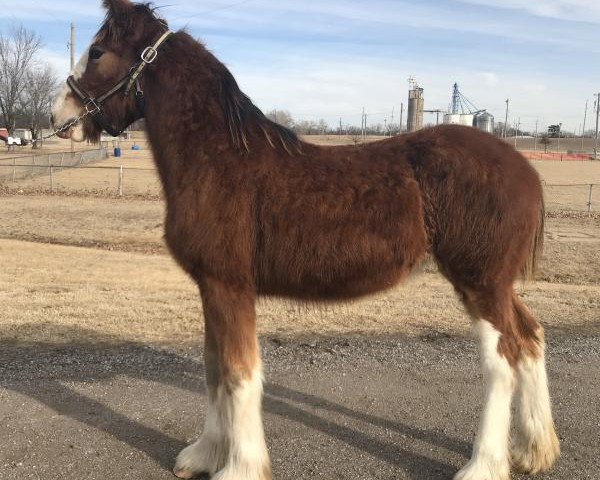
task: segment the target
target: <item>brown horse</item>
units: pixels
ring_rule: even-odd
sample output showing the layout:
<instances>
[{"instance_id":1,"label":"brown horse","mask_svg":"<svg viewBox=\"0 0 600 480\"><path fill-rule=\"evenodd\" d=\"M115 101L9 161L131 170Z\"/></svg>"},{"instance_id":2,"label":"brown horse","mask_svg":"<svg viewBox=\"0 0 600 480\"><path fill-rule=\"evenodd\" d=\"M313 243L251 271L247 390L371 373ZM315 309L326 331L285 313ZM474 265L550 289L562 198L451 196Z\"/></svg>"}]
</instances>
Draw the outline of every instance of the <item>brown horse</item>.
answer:
<instances>
[{"instance_id":1,"label":"brown horse","mask_svg":"<svg viewBox=\"0 0 600 480\"><path fill-rule=\"evenodd\" d=\"M261 420L262 372L255 326L256 296L265 295L332 301L359 297L397 285L428 252L432 255L464 303L479 337L487 386L487 399L471 460L454 478L466 480L507 480L511 465L530 474L550 468L560 453L553 423L544 360L544 333L513 291L514 280L531 275L542 244L544 210L539 177L524 158L504 142L470 127L444 126L357 147L320 147L302 142L291 131L268 120L240 90L230 72L206 48L184 32L165 35L168 27L148 6L123 0L104 0L108 16L52 109L55 126L66 125L88 111L86 116L60 133L66 138L98 140L103 125L119 130L143 115L167 203L166 240L174 257L200 288L205 320L205 353L208 402L205 429L199 440L179 453L174 472L183 479L206 471L219 480L266 480L272 477ZM510 404L516 389L516 426L509 450Z\"/></svg>"}]
</instances>

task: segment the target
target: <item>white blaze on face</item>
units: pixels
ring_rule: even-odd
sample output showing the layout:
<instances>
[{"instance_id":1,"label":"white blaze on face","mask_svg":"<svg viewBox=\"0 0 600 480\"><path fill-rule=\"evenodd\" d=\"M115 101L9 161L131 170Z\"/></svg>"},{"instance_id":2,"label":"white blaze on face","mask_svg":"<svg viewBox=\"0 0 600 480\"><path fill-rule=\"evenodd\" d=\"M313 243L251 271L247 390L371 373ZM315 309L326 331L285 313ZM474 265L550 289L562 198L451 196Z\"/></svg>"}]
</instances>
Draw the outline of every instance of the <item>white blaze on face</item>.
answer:
<instances>
[{"instance_id":1,"label":"white blaze on face","mask_svg":"<svg viewBox=\"0 0 600 480\"><path fill-rule=\"evenodd\" d=\"M52 107L52 113L54 121L54 128L59 128L63 125L71 121L79 116L83 113L84 108L80 101L76 100L69 87L65 82ZM89 56L89 49L88 47L70 74L78 81L83 75L86 69ZM83 126L79 123L71 129L71 139L75 141L84 141Z\"/></svg>"}]
</instances>

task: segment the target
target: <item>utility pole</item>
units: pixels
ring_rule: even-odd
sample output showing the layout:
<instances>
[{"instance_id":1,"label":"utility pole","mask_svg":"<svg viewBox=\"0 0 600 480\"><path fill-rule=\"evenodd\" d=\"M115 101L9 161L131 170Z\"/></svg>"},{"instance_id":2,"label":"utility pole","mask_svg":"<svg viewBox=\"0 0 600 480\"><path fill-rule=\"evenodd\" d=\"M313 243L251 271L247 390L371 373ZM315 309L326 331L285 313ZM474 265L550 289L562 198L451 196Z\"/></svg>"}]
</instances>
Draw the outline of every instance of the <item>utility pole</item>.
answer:
<instances>
[{"instance_id":1,"label":"utility pole","mask_svg":"<svg viewBox=\"0 0 600 480\"><path fill-rule=\"evenodd\" d=\"M365 134L366 123L365 120L365 111L364 106L362 110L361 130L361 134L363 142L364 142Z\"/></svg>"},{"instance_id":2,"label":"utility pole","mask_svg":"<svg viewBox=\"0 0 600 480\"><path fill-rule=\"evenodd\" d=\"M399 134L401 134L402 133L403 121L404 105L405 104L401 103L401 108L399 126Z\"/></svg>"},{"instance_id":3,"label":"utility pole","mask_svg":"<svg viewBox=\"0 0 600 480\"><path fill-rule=\"evenodd\" d=\"M508 98L506 101L506 113L504 127L503 137L506 138L507 134L507 128L508 124L507 123L508 121L509 105L510 100Z\"/></svg>"},{"instance_id":4,"label":"utility pole","mask_svg":"<svg viewBox=\"0 0 600 480\"><path fill-rule=\"evenodd\" d=\"M537 147L538 133L538 123L539 119L536 119L535 133L534 142L534 151L538 152L537 151Z\"/></svg>"},{"instance_id":5,"label":"utility pole","mask_svg":"<svg viewBox=\"0 0 600 480\"><path fill-rule=\"evenodd\" d=\"M70 66L72 72L73 70L75 65L74 48L75 27L74 23L70 23L70 40L69 44L70 52Z\"/></svg>"},{"instance_id":6,"label":"utility pole","mask_svg":"<svg viewBox=\"0 0 600 480\"><path fill-rule=\"evenodd\" d=\"M339 125L339 131L340 137L343 133L343 130L342 119L340 116Z\"/></svg>"},{"instance_id":7,"label":"utility pole","mask_svg":"<svg viewBox=\"0 0 600 480\"><path fill-rule=\"evenodd\" d=\"M599 131L600 109L600 93L594 94L596 97L595 108L596 106L596 119L595 136L594 159L598 160L598 147Z\"/></svg>"},{"instance_id":8,"label":"utility pole","mask_svg":"<svg viewBox=\"0 0 600 480\"><path fill-rule=\"evenodd\" d=\"M69 44L70 52L70 64L71 72L73 72L75 65L75 26L73 22L71 22L70 27L70 40ZM74 152L74 143L71 137L70 144L71 152Z\"/></svg>"},{"instance_id":9,"label":"utility pole","mask_svg":"<svg viewBox=\"0 0 600 480\"><path fill-rule=\"evenodd\" d=\"M562 130L562 123L559 123L558 141L557 142L557 152L560 152L560 141Z\"/></svg>"},{"instance_id":10,"label":"utility pole","mask_svg":"<svg viewBox=\"0 0 600 480\"><path fill-rule=\"evenodd\" d=\"M587 116L588 106L588 100L586 100L585 111L583 125L581 133L581 150L582 154L584 150L584 144L585 132Z\"/></svg>"}]
</instances>

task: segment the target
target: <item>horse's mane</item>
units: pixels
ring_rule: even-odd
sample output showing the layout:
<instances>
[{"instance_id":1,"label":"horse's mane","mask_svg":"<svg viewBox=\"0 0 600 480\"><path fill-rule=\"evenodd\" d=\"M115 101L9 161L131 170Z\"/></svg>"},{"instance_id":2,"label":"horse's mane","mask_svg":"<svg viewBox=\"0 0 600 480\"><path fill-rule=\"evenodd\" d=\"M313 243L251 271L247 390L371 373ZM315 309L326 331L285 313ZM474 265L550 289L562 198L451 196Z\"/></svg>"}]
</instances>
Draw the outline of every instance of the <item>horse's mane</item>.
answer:
<instances>
[{"instance_id":1,"label":"horse's mane","mask_svg":"<svg viewBox=\"0 0 600 480\"><path fill-rule=\"evenodd\" d=\"M109 8L96 37L98 41L109 40L116 43L121 40L121 35L123 31L132 30L135 26L136 17L139 15L145 18L150 22L159 21L164 28L168 29L168 22L156 13L160 9L149 2L144 3L137 3L133 4L134 11L138 15L124 15L115 20Z\"/></svg>"},{"instance_id":2,"label":"horse's mane","mask_svg":"<svg viewBox=\"0 0 600 480\"><path fill-rule=\"evenodd\" d=\"M217 86L219 94L216 100L221 108L225 119L226 127L229 131L234 147L246 151L250 150L249 139L252 126L257 126L272 148L276 148L277 143L291 155L301 152L301 142L293 131L267 118L259 108L253 104L249 97L242 92L232 74L222 63L215 59L218 67L213 70L217 77ZM128 15L118 18L114 18L109 11L96 37L99 41L108 40L118 44L122 32L135 28L134 22L139 21L139 16L146 18L148 22L160 22L164 28L168 28L167 22L157 14L157 9L150 3L135 3L134 7L136 15ZM197 42L190 35L189 40Z\"/></svg>"},{"instance_id":3,"label":"horse's mane","mask_svg":"<svg viewBox=\"0 0 600 480\"><path fill-rule=\"evenodd\" d=\"M301 142L293 131L267 118L264 114L251 100L248 96L241 91L235 79L229 70L222 64L220 83L220 102L233 143L238 148L249 151L249 128L253 125L257 125L260 129L271 146L275 148L274 141L279 143L291 155L301 152Z\"/></svg>"}]
</instances>

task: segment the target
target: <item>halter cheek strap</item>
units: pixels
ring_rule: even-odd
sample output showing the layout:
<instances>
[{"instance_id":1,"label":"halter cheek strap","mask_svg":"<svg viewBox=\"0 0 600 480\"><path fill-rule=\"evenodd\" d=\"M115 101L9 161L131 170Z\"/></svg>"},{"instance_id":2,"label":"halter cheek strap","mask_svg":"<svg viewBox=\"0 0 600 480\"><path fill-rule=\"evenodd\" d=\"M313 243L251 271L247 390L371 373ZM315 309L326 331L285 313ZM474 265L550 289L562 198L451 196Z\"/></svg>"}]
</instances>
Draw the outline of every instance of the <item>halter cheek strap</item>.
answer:
<instances>
[{"instance_id":1,"label":"halter cheek strap","mask_svg":"<svg viewBox=\"0 0 600 480\"><path fill-rule=\"evenodd\" d=\"M158 55L158 49L169 37L173 33L167 30L152 46L145 48L140 57L140 60L133 65L126 76L105 93L98 97L94 97L84 90L72 75L68 77L67 84L73 92L82 102L86 110L85 115L91 116L96 125L112 136L119 136L127 126L120 129L116 127L110 122L105 113L103 107L103 103L123 89L123 92L126 97L134 85L136 86L136 106L142 117L145 111L145 97L139 79L146 66L154 62Z\"/></svg>"},{"instance_id":2,"label":"halter cheek strap","mask_svg":"<svg viewBox=\"0 0 600 480\"><path fill-rule=\"evenodd\" d=\"M167 40L172 33L171 31L166 31L155 43L153 46L146 47L142 53L139 61L130 71L129 78L125 90L125 94L128 94L134 84L138 79L145 67L155 61L158 55L158 50L163 43Z\"/></svg>"}]
</instances>

